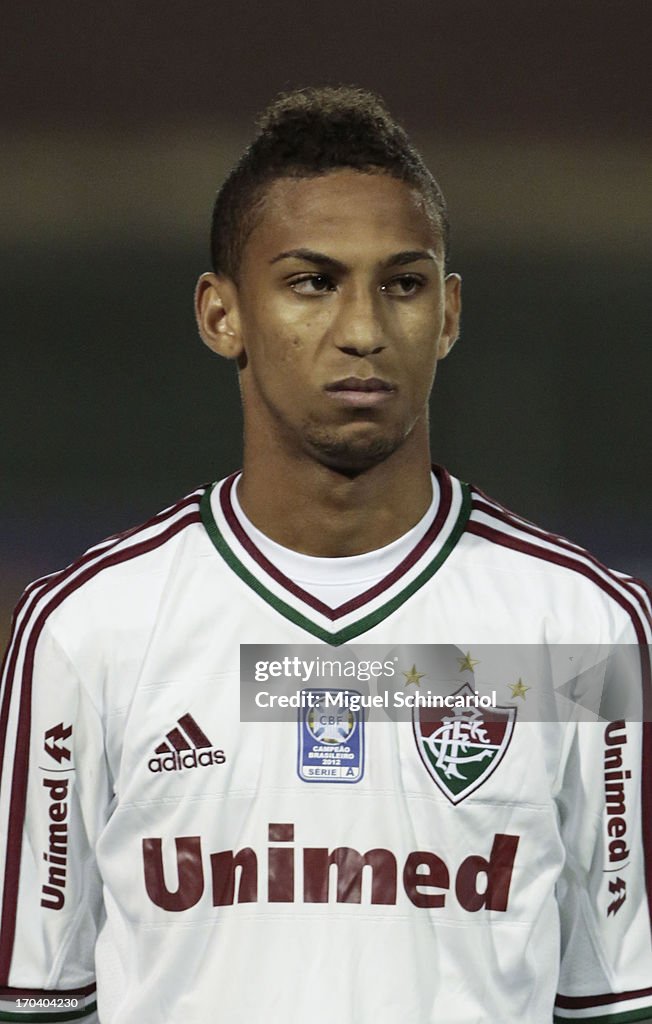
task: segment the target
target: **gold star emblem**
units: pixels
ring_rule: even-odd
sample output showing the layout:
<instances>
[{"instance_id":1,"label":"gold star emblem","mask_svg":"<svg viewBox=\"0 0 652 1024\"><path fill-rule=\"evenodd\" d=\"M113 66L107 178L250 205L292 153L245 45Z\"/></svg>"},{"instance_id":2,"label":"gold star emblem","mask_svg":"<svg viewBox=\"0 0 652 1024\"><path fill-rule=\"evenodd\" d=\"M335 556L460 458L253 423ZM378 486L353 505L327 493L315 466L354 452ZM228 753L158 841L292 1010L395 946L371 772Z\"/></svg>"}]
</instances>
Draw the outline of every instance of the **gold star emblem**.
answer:
<instances>
[{"instance_id":1,"label":"gold star emblem","mask_svg":"<svg viewBox=\"0 0 652 1024\"><path fill-rule=\"evenodd\" d=\"M412 667L408 672L403 671L402 675L403 674L406 678L406 683L403 685L406 687L411 684L416 684L414 685L420 686L420 679L426 675L423 673L419 673L416 669L415 663Z\"/></svg>"},{"instance_id":2,"label":"gold star emblem","mask_svg":"<svg viewBox=\"0 0 652 1024\"><path fill-rule=\"evenodd\" d=\"M520 697L525 701L525 694L531 688L524 685L521 678L519 678L518 682L514 684L506 684L511 688L512 692L512 698Z\"/></svg>"},{"instance_id":3,"label":"gold star emblem","mask_svg":"<svg viewBox=\"0 0 652 1024\"><path fill-rule=\"evenodd\" d=\"M479 660L471 658L470 651L467 651L466 655L462 658L458 658L459 668L459 672L467 671L474 672L474 666L478 664Z\"/></svg>"}]
</instances>

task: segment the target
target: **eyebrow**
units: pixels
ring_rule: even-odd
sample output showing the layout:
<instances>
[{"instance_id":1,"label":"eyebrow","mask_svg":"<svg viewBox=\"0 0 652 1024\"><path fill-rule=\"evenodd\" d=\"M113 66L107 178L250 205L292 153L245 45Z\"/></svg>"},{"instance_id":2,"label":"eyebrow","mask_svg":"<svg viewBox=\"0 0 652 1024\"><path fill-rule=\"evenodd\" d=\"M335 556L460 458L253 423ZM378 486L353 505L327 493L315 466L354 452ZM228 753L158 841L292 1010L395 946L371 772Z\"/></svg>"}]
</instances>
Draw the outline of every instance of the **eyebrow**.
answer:
<instances>
[{"instance_id":1,"label":"eyebrow","mask_svg":"<svg viewBox=\"0 0 652 1024\"><path fill-rule=\"evenodd\" d=\"M277 255L270 260L270 265L285 259L296 259L311 263L319 267L325 267L344 274L348 269L345 264L331 256L306 248L298 248L285 251ZM422 260L428 260L432 262L437 262L437 257L434 250L405 250L392 255L380 265L383 269L405 265Z\"/></svg>"}]
</instances>

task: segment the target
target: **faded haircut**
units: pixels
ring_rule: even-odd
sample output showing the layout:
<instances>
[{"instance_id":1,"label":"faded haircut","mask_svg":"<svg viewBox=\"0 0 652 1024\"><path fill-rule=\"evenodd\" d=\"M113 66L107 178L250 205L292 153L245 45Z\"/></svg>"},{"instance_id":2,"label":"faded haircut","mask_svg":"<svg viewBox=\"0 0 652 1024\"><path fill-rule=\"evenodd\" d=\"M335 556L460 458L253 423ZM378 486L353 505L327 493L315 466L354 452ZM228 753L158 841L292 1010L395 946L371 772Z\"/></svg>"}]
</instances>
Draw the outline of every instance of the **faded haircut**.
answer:
<instances>
[{"instance_id":1,"label":"faded haircut","mask_svg":"<svg viewBox=\"0 0 652 1024\"><path fill-rule=\"evenodd\" d=\"M444 257L448 250L449 227L445 200L439 186L405 132L394 120L380 98L373 93L353 87L305 88L281 95L257 118L258 132L220 188L214 204L211 229L211 257L214 271L237 282L244 246L262 210L268 189L275 180L283 177L306 178L322 175L337 169L352 168L367 173L385 173L403 182L420 192L430 218L440 233Z\"/></svg>"}]
</instances>

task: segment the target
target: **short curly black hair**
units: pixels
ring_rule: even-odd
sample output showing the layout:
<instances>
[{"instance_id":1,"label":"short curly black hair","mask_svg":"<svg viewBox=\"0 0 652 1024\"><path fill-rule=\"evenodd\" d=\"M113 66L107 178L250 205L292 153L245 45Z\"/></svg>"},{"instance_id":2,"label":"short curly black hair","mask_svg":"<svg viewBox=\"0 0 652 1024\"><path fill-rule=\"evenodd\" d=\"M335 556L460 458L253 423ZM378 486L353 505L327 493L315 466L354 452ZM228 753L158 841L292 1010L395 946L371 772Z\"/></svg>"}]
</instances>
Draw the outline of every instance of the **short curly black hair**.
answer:
<instances>
[{"instance_id":1,"label":"short curly black hair","mask_svg":"<svg viewBox=\"0 0 652 1024\"><path fill-rule=\"evenodd\" d=\"M244 246L260 212L269 185L280 177L304 178L322 175L338 168L352 168L369 173L386 173L417 189L423 197L429 215L440 231L444 254L448 251L449 228L446 204L439 186L402 128L394 121L381 99L372 93L352 86L303 88L280 96L257 118L258 133L231 171L218 192L213 209L211 232L211 257L214 271L237 282Z\"/></svg>"}]
</instances>

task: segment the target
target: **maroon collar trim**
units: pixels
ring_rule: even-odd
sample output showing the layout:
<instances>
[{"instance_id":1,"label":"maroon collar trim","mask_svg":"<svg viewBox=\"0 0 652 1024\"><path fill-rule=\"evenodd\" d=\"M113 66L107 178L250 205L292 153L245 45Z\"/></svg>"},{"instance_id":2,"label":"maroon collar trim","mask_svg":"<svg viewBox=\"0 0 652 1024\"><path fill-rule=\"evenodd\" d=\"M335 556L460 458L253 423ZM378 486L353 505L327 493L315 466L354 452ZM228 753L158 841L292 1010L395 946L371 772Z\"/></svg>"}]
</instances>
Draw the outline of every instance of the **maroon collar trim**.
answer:
<instances>
[{"instance_id":1,"label":"maroon collar trim","mask_svg":"<svg viewBox=\"0 0 652 1024\"><path fill-rule=\"evenodd\" d=\"M452 501L452 487L450 475L443 467L432 466L439 484L440 494L439 507L427 531L411 552L386 576L364 592L335 608L330 607L299 586L277 568L260 550L246 533L236 515L231 498L232 491L238 474L234 474L225 480L220 490L219 498L222 511L229 527L240 544L267 575L295 597L325 617L332 621L356 611L388 590L420 560L437 539L450 512Z\"/></svg>"}]
</instances>

